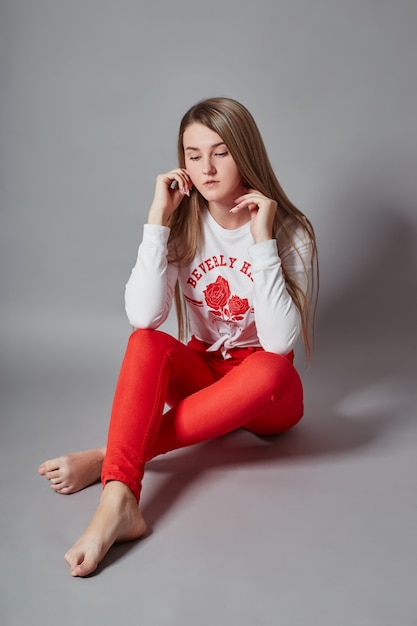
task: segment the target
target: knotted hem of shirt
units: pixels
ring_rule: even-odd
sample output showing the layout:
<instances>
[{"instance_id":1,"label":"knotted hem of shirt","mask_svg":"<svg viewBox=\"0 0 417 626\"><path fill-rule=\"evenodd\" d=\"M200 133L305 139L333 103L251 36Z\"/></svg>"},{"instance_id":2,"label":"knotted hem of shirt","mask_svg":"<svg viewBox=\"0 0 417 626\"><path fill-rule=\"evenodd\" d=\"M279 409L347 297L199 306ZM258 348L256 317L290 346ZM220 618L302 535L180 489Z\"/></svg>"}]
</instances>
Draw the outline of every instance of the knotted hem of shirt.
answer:
<instances>
[{"instance_id":1,"label":"knotted hem of shirt","mask_svg":"<svg viewBox=\"0 0 417 626\"><path fill-rule=\"evenodd\" d=\"M210 344L199 339L193 335L187 345L192 348L201 352L209 352L215 357L221 357L224 359L235 359L241 361L245 359L248 355L258 351L265 351L264 347L258 346L234 347L229 347L226 342L229 338L226 336L221 336L214 344ZM294 352L293 350L283 356L291 362L294 360Z\"/></svg>"},{"instance_id":2,"label":"knotted hem of shirt","mask_svg":"<svg viewBox=\"0 0 417 626\"><path fill-rule=\"evenodd\" d=\"M214 356L221 357L224 359L235 359L242 360L255 351L265 351L262 347L258 346L236 347L232 347L226 343L228 336L221 336L214 344L210 344L199 339L193 335L191 339L188 343L188 346L201 352L209 352Z\"/></svg>"}]
</instances>

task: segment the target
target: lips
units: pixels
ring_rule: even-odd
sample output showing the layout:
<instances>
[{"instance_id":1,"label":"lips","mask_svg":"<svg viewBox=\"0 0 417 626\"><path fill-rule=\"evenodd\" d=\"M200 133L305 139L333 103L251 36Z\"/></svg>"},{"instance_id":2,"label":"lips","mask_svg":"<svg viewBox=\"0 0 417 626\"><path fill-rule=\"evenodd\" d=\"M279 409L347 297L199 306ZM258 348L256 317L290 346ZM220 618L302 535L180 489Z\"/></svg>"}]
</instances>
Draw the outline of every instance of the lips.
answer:
<instances>
[{"instance_id":1,"label":"lips","mask_svg":"<svg viewBox=\"0 0 417 626\"><path fill-rule=\"evenodd\" d=\"M219 182L220 181L214 180L208 180L202 184L204 184L204 186L208 186L209 187L213 186Z\"/></svg>"}]
</instances>

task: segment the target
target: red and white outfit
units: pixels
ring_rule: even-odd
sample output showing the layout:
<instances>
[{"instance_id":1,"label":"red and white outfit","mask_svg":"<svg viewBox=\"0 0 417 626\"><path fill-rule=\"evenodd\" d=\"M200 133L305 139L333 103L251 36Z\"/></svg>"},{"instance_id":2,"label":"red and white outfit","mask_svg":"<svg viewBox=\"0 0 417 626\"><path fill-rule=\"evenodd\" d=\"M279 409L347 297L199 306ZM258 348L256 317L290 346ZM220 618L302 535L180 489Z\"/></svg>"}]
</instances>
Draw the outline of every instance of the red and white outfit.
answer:
<instances>
[{"instance_id":1,"label":"red and white outfit","mask_svg":"<svg viewBox=\"0 0 417 626\"><path fill-rule=\"evenodd\" d=\"M303 412L303 398L301 382L293 364L293 350L301 329L300 314L287 291L281 264L284 259L286 270L301 288L306 292L311 261L311 243L300 227L294 233L297 251L284 237L255 244L248 223L235 230L223 229L206 210L203 219L203 242L192 263L184 267L168 262L169 227L146 225L136 264L126 285L125 300L128 319L136 331L131 335L116 389L102 476L103 484L111 480L118 480L128 485L138 499L146 461L161 453L204 441L242 427L261 434L275 434L289 429L301 419ZM189 315L192 338L187 345L157 330L167 318L171 308L177 279L184 295ZM165 404L172 408L164 413Z\"/></svg>"}]
</instances>

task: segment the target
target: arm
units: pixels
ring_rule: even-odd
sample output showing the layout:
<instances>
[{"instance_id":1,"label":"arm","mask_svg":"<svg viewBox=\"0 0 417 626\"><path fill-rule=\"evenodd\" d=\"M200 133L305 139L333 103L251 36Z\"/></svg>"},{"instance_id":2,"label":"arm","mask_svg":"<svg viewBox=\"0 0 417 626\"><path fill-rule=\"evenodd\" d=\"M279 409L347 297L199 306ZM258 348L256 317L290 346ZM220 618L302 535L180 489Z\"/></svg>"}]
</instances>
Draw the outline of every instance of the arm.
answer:
<instances>
[{"instance_id":1,"label":"arm","mask_svg":"<svg viewBox=\"0 0 417 626\"><path fill-rule=\"evenodd\" d=\"M178 268L167 260L168 250L167 245L170 231L167 225L169 217L176 209L185 195L189 195L191 187L191 182L186 171L180 168L158 176L156 182L154 197L148 216L148 222L144 227L143 240L139 248L137 260L125 289L125 308L130 324L136 328L149 328L156 329L167 319L172 303L173 296L178 275Z\"/></svg>"},{"instance_id":2,"label":"arm","mask_svg":"<svg viewBox=\"0 0 417 626\"><path fill-rule=\"evenodd\" d=\"M167 243L170 231L168 227L162 226L145 224L143 239L138 252L137 260L125 288L125 308L130 324L136 328L158 328L167 318L171 308L175 286L178 274L178 268L167 262Z\"/></svg>"},{"instance_id":3,"label":"arm","mask_svg":"<svg viewBox=\"0 0 417 626\"><path fill-rule=\"evenodd\" d=\"M279 256L276 240L268 240L250 247L254 281L255 297L254 301L255 319L259 341L265 350L284 355L293 349L300 333L301 327L301 318L300 313L287 290L282 268L282 260L285 259L286 268L292 278L305 294L307 289L308 279L308 272L311 261L311 245L309 241L300 242L298 249L301 256L301 260L296 250L288 245L282 247Z\"/></svg>"},{"instance_id":4,"label":"arm","mask_svg":"<svg viewBox=\"0 0 417 626\"><path fill-rule=\"evenodd\" d=\"M302 228L294 234L297 250L285 239L278 252L277 242L273 237L273 225L277 208L277 202L252 189L237 199L233 212L248 209L251 217L251 230L255 243L250 249L252 263L255 295L254 300L255 321L259 340L265 350L279 354L286 354L294 347L301 329L301 315L287 290L282 268L282 261L285 260L286 271L305 294L308 282L308 273L311 263L311 242L307 239Z\"/></svg>"}]
</instances>

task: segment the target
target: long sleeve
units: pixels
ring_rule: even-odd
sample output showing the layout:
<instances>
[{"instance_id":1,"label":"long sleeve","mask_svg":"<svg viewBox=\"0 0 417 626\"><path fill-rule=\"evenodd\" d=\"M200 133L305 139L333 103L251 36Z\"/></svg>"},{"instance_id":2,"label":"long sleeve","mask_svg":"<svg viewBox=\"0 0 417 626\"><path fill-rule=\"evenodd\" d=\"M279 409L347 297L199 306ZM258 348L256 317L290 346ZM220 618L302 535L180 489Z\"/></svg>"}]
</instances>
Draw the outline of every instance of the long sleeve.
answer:
<instances>
[{"instance_id":1,"label":"long sleeve","mask_svg":"<svg viewBox=\"0 0 417 626\"><path fill-rule=\"evenodd\" d=\"M235 347L262 346L265 350L284 355L293 349L301 331L301 316L287 289L282 268L283 264L289 276L303 292L307 292L312 250L310 239L300 226L291 231L292 244L284 233L280 239L254 244L249 223L236 230L222 229L207 212L204 217L202 243L191 263L187 266L168 263L168 248L169 228L155 225L144 225L143 241L139 247L137 260L125 289L125 307L129 321L134 328L158 329L165 321L171 309L177 280L180 284L187 306L191 333L209 345L208 351L221 349L224 358L229 358L228 351Z\"/></svg>"},{"instance_id":2,"label":"long sleeve","mask_svg":"<svg viewBox=\"0 0 417 626\"><path fill-rule=\"evenodd\" d=\"M284 260L288 273L305 294L308 283L308 274L311 263L311 243L298 234L297 251L286 243L281 246L279 255L276 239L252 245L249 250L252 262L252 270L254 281L254 300L255 320L258 337L261 344L265 350L280 354L288 353L295 345L301 330L301 315L287 290L281 264Z\"/></svg>"},{"instance_id":3,"label":"long sleeve","mask_svg":"<svg viewBox=\"0 0 417 626\"><path fill-rule=\"evenodd\" d=\"M144 224L143 239L139 247L137 260L125 288L125 309L130 324L135 328L147 328L156 329L167 319L172 305L173 297L178 274L178 268L167 261L167 245L170 229L163 226Z\"/></svg>"}]
</instances>

